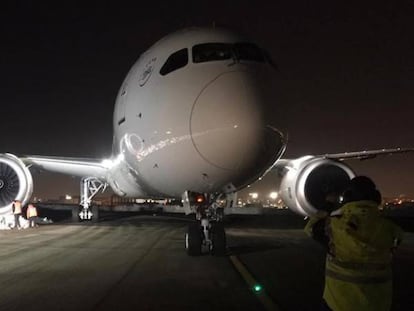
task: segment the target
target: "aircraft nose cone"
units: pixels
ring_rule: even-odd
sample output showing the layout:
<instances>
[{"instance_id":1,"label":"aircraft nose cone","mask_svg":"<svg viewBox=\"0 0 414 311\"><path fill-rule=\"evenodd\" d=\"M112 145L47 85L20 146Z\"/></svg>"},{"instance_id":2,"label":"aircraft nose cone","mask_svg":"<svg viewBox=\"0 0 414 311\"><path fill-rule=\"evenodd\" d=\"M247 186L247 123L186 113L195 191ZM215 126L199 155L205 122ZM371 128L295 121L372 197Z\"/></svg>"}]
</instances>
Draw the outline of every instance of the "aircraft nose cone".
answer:
<instances>
[{"instance_id":1,"label":"aircraft nose cone","mask_svg":"<svg viewBox=\"0 0 414 311\"><path fill-rule=\"evenodd\" d=\"M270 129L265 122L262 109L263 99L258 87L254 87L254 80L246 72L230 72L222 74L208 84L199 95L194 103L192 111L190 125L192 141L197 151L204 160L219 168L229 170L242 170L254 167L259 170L273 163L280 154L283 144L281 135L277 132Z\"/></svg>"}]
</instances>

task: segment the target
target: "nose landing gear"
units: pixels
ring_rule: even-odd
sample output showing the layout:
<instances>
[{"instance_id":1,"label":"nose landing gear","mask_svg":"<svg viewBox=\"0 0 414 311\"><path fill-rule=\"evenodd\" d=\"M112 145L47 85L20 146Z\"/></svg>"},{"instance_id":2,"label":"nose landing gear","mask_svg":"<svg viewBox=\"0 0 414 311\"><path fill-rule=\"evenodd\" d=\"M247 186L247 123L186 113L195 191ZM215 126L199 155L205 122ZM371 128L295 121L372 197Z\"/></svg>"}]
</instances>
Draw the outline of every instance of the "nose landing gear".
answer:
<instances>
[{"instance_id":1,"label":"nose landing gear","mask_svg":"<svg viewBox=\"0 0 414 311\"><path fill-rule=\"evenodd\" d=\"M223 208L219 207L215 201L217 197L207 199L205 195L205 200L191 200L191 194L187 193L183 201L189 205L192 203L196 203L196 205L184 207L195 211L196 217L196 221L188 226L188 229L185 235L185 247L188 255L193 256L198 256L204 253L210 253L215 256L224 256L226 253L226 236L223 223L222 224L223 212ZM198 193L197 198L201 198Z\"/></svg>"}]
</instances>

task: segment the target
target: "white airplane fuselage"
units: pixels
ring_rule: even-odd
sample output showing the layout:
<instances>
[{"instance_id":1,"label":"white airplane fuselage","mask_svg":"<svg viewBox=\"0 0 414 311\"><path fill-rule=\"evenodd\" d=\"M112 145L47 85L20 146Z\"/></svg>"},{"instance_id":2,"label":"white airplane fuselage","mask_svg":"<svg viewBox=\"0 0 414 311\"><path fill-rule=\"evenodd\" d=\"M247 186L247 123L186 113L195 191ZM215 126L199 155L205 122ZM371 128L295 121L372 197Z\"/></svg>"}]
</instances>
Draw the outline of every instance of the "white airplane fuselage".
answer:
<instances>
[{"instance_id":1,"label":"white airplane fuselage","mask_svg":"<svg viewBox=\"0 0 414 311\"><path fill-rule=\"evenodd\" d=\"M164 37L143 54L133 66L124 81L117 97L114 113L113 167L107 179L114 191L121 196L142 197L149 196L180 197L185 190L207 193L220 192L225 193L237 190L255 181L267 171L283 153L285 146L282 134L272 125L269 113L276 104L277 95L270 83L275 80L276 72L263 51L239 35L227 31L215 29L189 29Z\"/></svg>"},{"instance_id":2,"label":"white airplane fuselage","mask_svg":"<svg viewBox=\"0 0 414 311\"><path fill-rule=\"evenodd\" d=\"M196 213L196 219L201 222L188 230L187 243L189 253L199 253L201 240L210 245L213 253L218 249L225 251L224 229L216 227L214 236L208 233L214 227L209 223L222 219L215 203L221 198L226 198L227 206L234 202L234 192L254 182L272 168L277 170L280 180L278 192L284 203L293 211L304 216L310 216L339 207L330 199L341 194L355 174L344 161L348 159L368 159L380 155L413 152L414 148L399 148L350 152L320 155L305 155L295 159L279 159L285 149L286 142L278 127L285 123L281 111L277 89L278 76L273 64L265 51L249 40L235 33L218 29L187 29L169 35L156 43L143 54L133 66L123 82L116 100L113 123L114 130L113 151L110 159L28 155L20 157L9 153L0 154L0 217L11 213L13 200L20 200L23 205L30 201L33 191L33 181L30 168L81 177L80 198L81 211L74 209L74 218L98 220L98 211L91 212L92 198L109 185L119 196L137 198L181 198L186 213ZM203 226L204 238L200 237L200 226ZM222 240L212 241L221 236Z\"/></svg>"}]
</instances>

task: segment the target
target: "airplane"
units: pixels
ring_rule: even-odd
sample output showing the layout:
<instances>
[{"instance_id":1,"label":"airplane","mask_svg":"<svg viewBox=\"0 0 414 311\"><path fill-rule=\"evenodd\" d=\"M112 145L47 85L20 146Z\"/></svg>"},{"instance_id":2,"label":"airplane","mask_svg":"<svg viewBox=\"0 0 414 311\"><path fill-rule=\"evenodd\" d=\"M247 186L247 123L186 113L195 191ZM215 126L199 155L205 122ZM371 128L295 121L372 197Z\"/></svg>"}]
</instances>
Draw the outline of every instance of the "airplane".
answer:
<instances>
[{"instance_id":1,"label":"airplane","mask_svg":"<svg viewBox=\"0 0 414 311\"><path fill-rule=\"evenodd\" d=\"M185 239L186 250L189 255L200 255L205 248L214 255L223 255L226 249L226 235L221 221L223 207L233 206L237 191L253 183L271 170L277 170L281 178L279 193L287 206L298 214L308 216L330 207L326 199L327 195L333 193L339 194L355 173L343 160L355 158L364 159L379 155L414 151L411 149L388 149L314 156L309 155L294 159L281 159L287 145L287 137L270 118L277 95L272 85L278 70L266 51L244 36L228 30L216 28L189 28L168 35L157 42L142 54L130 70L121 86L116 100L113 117L113 138L112 157L105 159L71 158L51 156L18 156L8 153L0 154L0 216L11 213L12 201L16 199L25 204L30 200L33 190L33 181L30 169L34 168L81 177L80 194L80 209L75 212L78 219L97 221L99 212L91 203L95 195L109 187L120 197L146 198L177 198L182 200L186 213L195 215L195 221L189 225Z\"/></svg>"}]
</instances>

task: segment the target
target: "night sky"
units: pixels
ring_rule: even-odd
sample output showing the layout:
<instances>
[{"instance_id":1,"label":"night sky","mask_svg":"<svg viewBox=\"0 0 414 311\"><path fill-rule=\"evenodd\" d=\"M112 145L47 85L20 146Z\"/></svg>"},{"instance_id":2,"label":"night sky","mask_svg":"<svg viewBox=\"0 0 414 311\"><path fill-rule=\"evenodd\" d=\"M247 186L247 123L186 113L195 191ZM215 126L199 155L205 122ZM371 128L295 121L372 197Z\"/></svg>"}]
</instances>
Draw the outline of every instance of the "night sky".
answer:
<instances>
[{"instance_id":1,"label":"night sky","mask_svg":"<svg viewBox=\"0 0 414 311\"><path fill-rule=\"evenodd\" d=\"M29 154L86 157L102 157L110 155L112 139L112 115L115 98L121 83L130 67L146 49L163 36L180 29L192 26L210 26L225 27L244 33L269 51L278 65L280 78L275 83L281 93L274 103L283 107L285 114L273 116L276 123L289 133L289 142L286 157L394 147L414 147L414 41L412 33L414 26L414 2L406 0L382 4L378 1L347 2L342 6L333 1L204 1L150 1L135 7L126 3L106 4L102 1L91 2L79 1L62 2L16 1L11 6L3 5L0 15L0 83L1 93L0 152L9 152L21 155ZM391 196L402 194L414 196L414 154L381 158L370 161L350 163L359 174L367 174L374 178L384 195ZM78 185L75 180L59 178L59 183L50 183L57 175L35 174L35 195L77 193ZM269 184L275 176L270 175L256 187L262 191L272 188Z\"/></svg>"}]
</instances>

